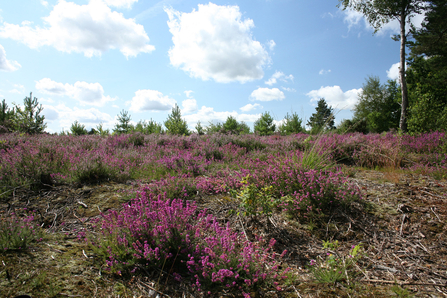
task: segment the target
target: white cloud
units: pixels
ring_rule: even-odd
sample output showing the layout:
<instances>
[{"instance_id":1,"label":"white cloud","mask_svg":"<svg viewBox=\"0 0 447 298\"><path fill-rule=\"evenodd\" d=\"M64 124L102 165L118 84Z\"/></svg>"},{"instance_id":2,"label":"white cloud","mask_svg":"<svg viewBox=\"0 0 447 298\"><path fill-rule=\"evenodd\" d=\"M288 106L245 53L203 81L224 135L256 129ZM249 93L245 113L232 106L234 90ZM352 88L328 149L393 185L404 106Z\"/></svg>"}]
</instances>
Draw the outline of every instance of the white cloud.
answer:
<instances>
[{"instance_id":1,"label":"white cloud","mask_svg":"<svg viewBox=\"0 0 447 298\"><path fill-rule=\"evenodd\" d=\"M170 8L164 8L169 17L168 26L172 34L173 46L169 51L170 62L174 67L179 67L193 77L205 80L213 79L217 82L225 83L237 81L242 83L263 78L263 66L270 62L270 57L262 45L252 37L251 30L254 26L254 22L250 19L241 20L242 16L238 6L219 6L212 3L205 5L198 4L198 10L194 10L190 13L183 13Z\"/></svg>"},{"instance_id":2,"label":"white cloud","mask_svg":"<svg viewBox=\"0 0 447 298\"><path fill-rule=\"evenodd\" d=\"M293 75L286 75L282 72L280 71L276 71L269 80L265 81L265 84L272 86L272 85L277 83L277 80L280 80L284 82L293 81L294 78Z\"/></svg>"},{"instance_id":3,"label":"white cloud","mask_svg":"<svg viewBox=\"0 0 447 298\"><path fill-rule=\"evenodd\" d=\"M311 98L311 102L321 100L319 99L324 98L328 105L341 110L346 109L352 109L358 101L358 95L363 89L353 89L343 92L340 87L335 85L336 86L330 86L322 87L318 90L313 90L306 94L307 96Z\"/></svg>"},{"instance_id":4,"label":"white cloud","mask_svg":"<svg viewBox=\"0 0 447 298\"><path fill-rule=\"evenodd\" d=\"M182 108L183 106L182 112L183 114L187 114L192 113L197 111L198 109L197 103L195 99L187 99L183 101L182 102Z\"/></svg>"},{"instance_id":5,"label":"white cloud","mask_svg":"<svg viewBox=\"0 0 447 298\"><path fill-rule=\"evenodd\" d=\"M13 84L13 89L9 90L9 93L22 94L25 92L25 87L23 85L19 84Z\"/></svg>"},{"instance_id":6,"label":"white cloud","mask_svg":"<svg viewBox=\"0 0 447 298\"><path fill-rule=\"evenodd\" d=\"M283 87L280 87L284 90L290 92L295 92L297 91L293 88Z\"/></svg>"},{"instance_id":7,"label":"white cloud","mask_svg":"<svg viewBox=\"0 0 447 298\"><path fill-rule=\"evenodd\" d=\"M42 0L40 1L43 6L47 7L48 6L48 2L44 0Z\"/></svg>"},{"instance_id":8,"label":"white cloud","mask_svg":"<svg viewBox=\"0 0 447 298\"><path fill-rule=\"evenodd\" d=\"M269 49L271 51L273 51L275 46L276 46L276 44L274 40L270 40L268 43Z\"/></svg>"},{"instance_id":9,"label":"white cloud","mask_svg":"<svg viewBox=\"0 0 447 298\"><path fill-rule=\"evenodd\" d=\"M0 70L10 72L18 70L20 67L21 69L21 65L16 61L7 60L6 56L6 52L3 46L1 44L0 47Z\"/></svg>"},{"instance_id":10,"label":"white cloud","mask_svg":"<svg viewBox=\"0 0 447 298\"><path fill-rule=\"evenodd\" d=\"M118 7L131 8L134 2L138 2L138 0L105 0L105 3L110 6Z\"/></svg>"},{"instance_id":11,"label":"white cloud","mask_svg":"<svg viewBox=\"0 0 447 298\"><path fill-rule=\"evenodd\" d=\"M255 109L261 109L264 107L257 103L253 104L248 104L240 108L243 112L248 112Z\"/></svg>"},{"instance_id":12,"label":"white cloud","mask_svg":"<svg viewBox=\"0 0 447 298\"><path fill-rule=\"evenodd\" d=\"M177 102L173 99L163 95L160 91L146 89L144 90L139 90L135 92L135 95L129 103L130 103L130 111L136 112L151 111L171 110L174 105Z\"/></svg>"},{"instance_id":13,"label":"white cloud","mask_svg":"<svg viewBox=\"0 0 447 298\"><path fill-rule=\"evenodd\" d=\"M104 106L105 103L116 100L109 96L105 96L103 87L98 83L90 83L78 81L74 85L59 83L52 80L48 78L44 78L36 82L36 88L41 92L48 94L63 96L67 96L79 101L81 105L90 105L99 107Z\"/></svg>"},{"instance_id":14,"label":"white cloud","mask_svg":"<svg viewBox=\"0 0 447 298\"><path fill-rule=\"evenodd\" d=\"M95 108L84 109L80 109L76 107L72 109L68 107L63 104L60 104L56 106L48 105L43 105L43 115L45 115L46 120L50 123L58 121L60 127L66 131L68 131L73 123L77 121L84 125L88 128L95 127L102 122L104 124L104 128L112 128L115 122L115 118L106 113L102 112Z\"/></svg>"},{"instance_id":15,"label":"white cloud","mask_svg":"<svg viewBox=\"0 0 447 298\"><path fill-rule=\"evenodd\" d=\"M329 70L326 70L322 69L319 71L319 75L323 75L331 72L330 68Z\"/></svg>"},{"instance_id":16,"label":"white cloud","mask_svg":"<svg viewBox=\"0 0 447 298\"><path fill-rule=\"evenodd\" d=\"M86 5L78 5L64 0L60 0L54 7L49 16L42 18L47 26L43 28L37 26L32 28L29 22L19 25L11 24L4 22L0 28L0 37L5 38L10 38L21 42L33 49L45 46L52 46L58 50L64 52L78 52L83 54L88 57L95 55L99 56L104 52L110 49L119 49L125 57L134 56L140 53L148 53L154 50L154 46L148 44L149 39L142 25L136 23L134 19L127 19L120 13L113 11L101 0L92 0Z\"/></svg>"},{"instance_id":17,"label":"white cloud","mask_svg":"<svg viewBox=\"0 0 447 298\"><path fill-rule=\"evenodd\" d=\"M398 80L399 78L399 76L400 62L393 64L390 68L390 69L386 71L387 75L388 78L392 80ZM406 67L406 64L405 65Z\"/></svg>"},{"instance_id":18,"label":"white cloud","mask_svg":"<svg viewBox=\"0 0 447 298\"><path fill-rule=\"evenodd\" d=\"M277 88L258 88L251 93L250 98L251 100L266 101L281 100L285 98L285 97L284 93Z\"/></svg>"},{"instance_id":19,"label":"white cloud","mask_svg":"<svg viewBox=\"0 0 447 298\"><path fill-rule=\"evenodd\" d=\"M185 91L184 92L187 98L192 98L191 94L195 91L189 90L187 90Z\"/></svg>"},{"instance_id":20,"label":"white cloud","mask_svg":"<svg viewBox=\"0 0 447 298\"><path fill-rule=\"evenodd\" d=\"M344 11L345 16L344 18L344 22L347 23L348 23L348 28L349 30L354 26L358 25L360 21L364 21L366 26L368 26L365 19L364 18L363 14L355 10L349 8L345 10Z\"/></svg>"},{"instance_id":21,"label":"white cloud","mask_svg":"<svg viewBox=\"0 0 447 298\"><path fill-rule=\"evenodd\" d=\"M203 126L207 126L209 122L215 123L220 122L222 123L226 121L229 116L233 117L238 121L253 122L260 118L261 114L240 114L235 111L230 112L226 111L221 112L213 111L215 110L211 107L202 106L200 110L195 114L187 115L183 117L187 122L190 129L194 127L199 120Z\"/></svg>"}]
</instances>

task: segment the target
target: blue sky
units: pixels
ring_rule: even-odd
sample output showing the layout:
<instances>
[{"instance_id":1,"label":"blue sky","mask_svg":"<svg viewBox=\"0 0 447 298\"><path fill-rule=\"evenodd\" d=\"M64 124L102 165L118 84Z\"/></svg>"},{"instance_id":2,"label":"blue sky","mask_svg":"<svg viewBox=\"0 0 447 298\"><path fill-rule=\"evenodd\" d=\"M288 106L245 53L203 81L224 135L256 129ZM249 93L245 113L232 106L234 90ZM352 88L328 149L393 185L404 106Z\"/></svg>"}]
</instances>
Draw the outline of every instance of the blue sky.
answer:
<instances>
[{"instance_id":1,"label":"blue sky","mask_svg":"<svg viewBox=\"0 0 447 298\"><path fill-rule=\"evenodd\" d=\"M102 124L113 129L117 116L123 109L129 112L134 122L152 119L163 124L174 105L178 104L191 130L199 120L204 127L210 122L224 122L230 115L250 125L265 112L269 112L279 123L287 113L295 112L306 121L314 111L318 99L323 97L337 111L336 122L352 116L351 112L367 76L378 76L382 82L397 78L400 45L389 37L398 32L398 22L390 22L376 35L359 12L343 11L336 7L338 0L301 1L287 0L217 1L205 2L186 0L13 0L0 3L0 99L4 98L10 107L21 102L31 91L43 106L49 132L68 130L75 119L89 128ZM415 16L412 23L419 25L423 17Z\"/></svg>"}]
</instances>

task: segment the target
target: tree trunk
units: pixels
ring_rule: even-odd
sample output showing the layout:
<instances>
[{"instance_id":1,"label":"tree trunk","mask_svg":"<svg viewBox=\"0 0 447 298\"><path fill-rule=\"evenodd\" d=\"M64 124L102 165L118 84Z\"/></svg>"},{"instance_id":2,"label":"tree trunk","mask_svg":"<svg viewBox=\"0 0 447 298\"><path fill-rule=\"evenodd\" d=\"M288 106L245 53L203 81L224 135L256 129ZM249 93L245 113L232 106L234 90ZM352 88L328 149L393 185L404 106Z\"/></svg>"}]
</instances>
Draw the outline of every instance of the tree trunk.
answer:
<instances>
[{"instance_id":1,"label":"tree trunk","mask_svg":"<svg viewBox=\"0 0 447 298\"><path fill-rule=\"evenodd\" d=\"M403 6L400 18L400 33L401 37L400 54L400 61L399 76L401 88L402 98L401 108L400 129L403 133L407 133L407 118L408 98L407 87L406 83L405 70L405 49L406 39L405 24L406 19L405 8Z\"/></svg>"}]
</instances>

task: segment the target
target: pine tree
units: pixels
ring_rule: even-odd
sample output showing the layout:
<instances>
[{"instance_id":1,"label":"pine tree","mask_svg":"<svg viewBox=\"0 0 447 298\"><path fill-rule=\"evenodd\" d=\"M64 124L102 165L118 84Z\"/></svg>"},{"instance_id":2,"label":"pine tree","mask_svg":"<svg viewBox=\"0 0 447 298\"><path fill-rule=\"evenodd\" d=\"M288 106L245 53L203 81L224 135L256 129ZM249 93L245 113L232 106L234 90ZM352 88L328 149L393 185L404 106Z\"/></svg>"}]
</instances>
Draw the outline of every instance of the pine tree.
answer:
<instances>
[{"instance_id":1,"label":"pine tree","mask_svg":"<svg viewBox=\"0 0 447 298\"><path fill-rule=\"evenodd\" d=\"M275 132L276 126L273 122L273 119L269 113L270 112L264 112L259 119L255 121L254 126L254 132L262 136L268 135L272 135Z\"/></svg>"},{"instance_id":2,"label":"pine tree","mask_svg":"<svg viewBox=\"0 0 447 298\"><path fill-rule=\"evenodd\" d=\"M315 113L313 113L308 122L307 125L311 127L311 133L318 133L324 130L330 130L335 128L334 124L334 120L333 109L328 106L324 98L321 98L318 102Z\"/></svg>"},{"instance_id":3,"label":"pine tree","mask_svg":"<svg viewBox=\"0 0 447 298\"><path fill-rule=\"evenodd\" d=\"M125 134L130 133L133 129L133 127L131 123L130 125L131 117L128 113L128 111L122 110L118 116L118 122L113 130L114 133L117 134Z\"/></svg>"},{"instance_id":4,"label":"pine tree","mask_svg":"<svg viewBox=\"0 0 447 298\"><path fill-rule=\"evenodd\" d=\"M45 116L39 114L44 110L41 104L40 106L36 97L32 98L32 91L29 97L25 97L24 102L24 106L23 110L19 105L15 105L16 118L14 119L15 123L15 130L25 133L32 134L43 133L47 125L44 121L45 120Z\"/></svg>"},{"instance_id":5,"label":"pine tree","mask_svg":"<svg viewBox=\"0 0 447 298\"><path fill-rule=\"evenodd\" d=\"M181 118L181 113L180 109L176 103L175 105L172 109L172 114L168 115L168 119L164 122L164 124L169 134L184 135L189 135L189 132L188 127L186 121Z\"/></svg>"}]
</instances>

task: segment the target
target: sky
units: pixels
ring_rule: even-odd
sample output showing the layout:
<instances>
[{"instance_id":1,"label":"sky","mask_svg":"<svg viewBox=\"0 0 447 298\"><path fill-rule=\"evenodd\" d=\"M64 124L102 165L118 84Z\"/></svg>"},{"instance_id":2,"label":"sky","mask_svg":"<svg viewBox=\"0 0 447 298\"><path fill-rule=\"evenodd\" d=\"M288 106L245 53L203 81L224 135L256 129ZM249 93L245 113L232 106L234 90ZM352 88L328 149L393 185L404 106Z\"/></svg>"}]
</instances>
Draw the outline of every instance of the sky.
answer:
<instances>
[{"instance_id":1,"label":"sky","mask_svg":"<svg viewBox=\"0 0 447 298\"><path fill-rule=\"evenodd\" d=\"M121 112L128 111L133 123L151 119L163 125L176 103L181 109L182 117L187 121L189 129L193 130L199 120L204 127L211 123L224 122L230 116L245 122L253 129L253 123L264 113L268 112L279 125L286 114L297 113L305 124L315 110L318 100L322 97L335 110L336 123L353 116L352 110L368 76L377 76L383 84L390 79L397 79L400 43L390 38L400 30L396 20L389 23L376 33L359 12L337 9L338 0L299 1L295 0L206 1L188 0L16 0L0 2L0 100L5 99L9 107L22 104L25 97L31 93L42 104L48 133L67 131L76 120L90 129L102 123L103 127L113 129ZM423 16L417 15L411 21L419 27Z\"/></svg>"}]
</instances>

